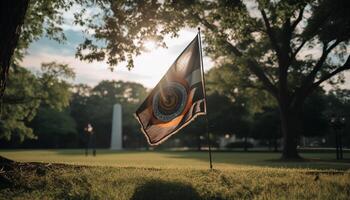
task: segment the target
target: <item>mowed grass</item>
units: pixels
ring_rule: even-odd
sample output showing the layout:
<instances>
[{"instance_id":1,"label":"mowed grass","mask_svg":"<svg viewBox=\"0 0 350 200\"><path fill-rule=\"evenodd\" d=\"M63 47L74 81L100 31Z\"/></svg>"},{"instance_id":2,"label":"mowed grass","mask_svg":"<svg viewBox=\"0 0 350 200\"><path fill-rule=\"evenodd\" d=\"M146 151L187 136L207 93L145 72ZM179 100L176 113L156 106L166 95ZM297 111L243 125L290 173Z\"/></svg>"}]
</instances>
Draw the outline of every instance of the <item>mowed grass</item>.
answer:
<instances>
[{"instance_id":1,"label":"mowed grass","mask_svg":"<svg viewBox=\"0 0 350 200\"><path fill-rule=\"evenodd\" d=\"M97 150L97 157L90 156L86 157L83 150L76 149L74 150L0 150L0 155L4 156L10 159L21 162L33 162L58 163L80 165L128 167L164 168L207 169L209 168L208 152L204 151L200 152L172 151L123 151ZM350 169L350 151L344 154L345 161L339 161L335 160L335 153L302 153L301 156L306 159L301 162L283 162L279 160L281 154L269 152L216 152L212 152L214 169L234 169L238 167L256 166L263 167L301 168L324 169L339 169L343 170Z\"/></svg>"},{"instance_id":2,"label":"mowed grass","mask_svg":"<svg viewBox=\"0 0 350 200\"><path fill-rule=\"evenodd\" d=\"M135 199L178 199L182 200L189 199L307 199L350 199L350 162L335 162L333 153L311 153L301 155L308 159L304 162L291 162L285 163L277 160L281 154L273 153L213 152L214 170L208 170L208 152L141 152L133 151L116 152L105 150L99 150L97 157L85 157L83 150L18 150L16 151L0 151L0 155L22 162L14 170L6 172L0 172L6 175L13 182L9 185L0 184L0 199ZM35 162L44 162L40 164L33 163L27 164L23 162ZM345 158L349 158L349 154L344 154ZM46 164L48 163L66 163L64 164Z\"/></svg>"}]
</instances>

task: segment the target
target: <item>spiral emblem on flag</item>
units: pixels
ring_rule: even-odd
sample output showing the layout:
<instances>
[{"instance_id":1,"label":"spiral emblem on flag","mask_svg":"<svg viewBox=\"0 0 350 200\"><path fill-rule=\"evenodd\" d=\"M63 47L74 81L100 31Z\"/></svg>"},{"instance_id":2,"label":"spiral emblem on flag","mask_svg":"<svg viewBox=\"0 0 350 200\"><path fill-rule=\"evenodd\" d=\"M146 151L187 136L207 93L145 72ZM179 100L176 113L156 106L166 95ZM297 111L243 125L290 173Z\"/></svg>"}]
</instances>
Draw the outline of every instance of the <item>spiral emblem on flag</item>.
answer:
<instances>
[{"instance_id":1,"label":"spiral emblem on flag","mask_svg":"<svg viewBox=\"0 0 350 200\"><path fill-rule=\"evenodd\" d=\"M184 50L174 62L160 81L153 89L136 111L135 116L141 126L141 130L147 139L148 143L153 146L160 144L191 123L196 117L206 114L206 105L201 55L200 46L200 38L199 33Z\"/></svg>"},{"instance_id":2,"label":"spiral emblem on flag","mask_svg":"<svg viewBox=\"0 0 350 200\"><path fill-rule=\"evenodd\" d=\"M156 93L153 98L153 112L155 117L161 121L165 122L173 120L175 118L180 115L183 111L186 105L187 99L187 92L185 88L182 84L175 82L168 82L159 89Z\"/></svg>"}]
</instances>

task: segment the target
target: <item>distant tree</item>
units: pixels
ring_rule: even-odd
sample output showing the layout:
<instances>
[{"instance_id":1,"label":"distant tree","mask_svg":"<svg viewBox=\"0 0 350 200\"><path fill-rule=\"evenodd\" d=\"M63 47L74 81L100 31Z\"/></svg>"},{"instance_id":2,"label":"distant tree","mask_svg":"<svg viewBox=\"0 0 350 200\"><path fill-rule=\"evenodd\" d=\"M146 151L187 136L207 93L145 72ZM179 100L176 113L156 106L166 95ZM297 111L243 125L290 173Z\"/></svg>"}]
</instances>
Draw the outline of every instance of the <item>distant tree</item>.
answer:
<instances>
[{"instance_id":1,"label":"distant tree","mask_svg":"<svg viewBox=\"0 0 350 200\"><path fill-rule=\"evenodd\" d=\"M327 103L326 99L327 97L324 91L320 89L311 94L308 99L306 99L303 109L304 110L302 118L302 128L301 135L308 137L322 136L328 133L329 131L329 119L325 112L326 112Z\"/></svg>"},{"instance_id":2,"label":"distant tree","mask_svg":"<svg viewBox=\"0 0 350 200\"><path fill-rule=\"evenodd\" d=\"M74 85L72 89L72 95L69 108L70 114L70 116L72 116L76 123L76 127L78 132L79 138L79 145L80 147L84 147L86 132L85 134L84 129L89 120L89 106L88 104L89 98L91 94L92 87L89 86L84 84L77 84L79 85Z\"/></svg>"},{"instance_id":3,"label":"distant tree","mask_svg":"<svg viewBox=\"0 0 350 200\"><path fill-rule=\"evenodd\" d=\"M23 146L27 147L36 148L66 148L68 147L73 148L77 147L78 143L78 137L75 120L68 114L70 113L66 110L58 111L57 109L53 109L45 106L41 106L33 120L29 123L29 127L33 129L33 131L37 138L37 140L30 140L24 142Z\"/></svg>"},{"instance_id":4,"label":"distant tree","mask_svg":"<svg viewBox=\"0 0 350 200\"><path fill-rule=\"evenodd\" d=\"M274 147L274 151L278 151L278 139L282 138L281 131L281 125L279 116L279 112L277 107L265 107L262 112L256 113L254 114L252 128L252 137L259 140L264 140L268 142L269 148Z\"/></svg>"},{"instance_id":5,"label":"distant tree","mask_svg":"<svg viewBox=\"0 0 350 200\"><path fill-rule=\"evenodd\" d=\"M343 142L344 146L349 147L350 147L350 90L346 89L334 89L330 91L329 92L326 98L327 105L326 106L325 113L328 120L333 116L340 117L345 117L346 122L345 125L344 129L342 131L343 138ZM329 135L329 139L334 142L334 132L331 131Z\"/></svg>"},{"instance_id":6,"label":"distant tree","mask_svg":"<svg viewBox=\"0 0 350 200\"><path fill-rule=\"evenodd\" d=\"M207 126L205 116L200 116L195 120L188 126L187 126L181 130L180 131L180 132L173 137L170 138L170 140L176 140L177 138L180 139L181 143L180 145L188 147L197 148L197 150L202 150L200 149L204 146L208 146L207 136L208 137L206 130ZM216 139L216 137L212 137L212 141Z\"/></svg>"},{"instance_id":7,"label":"distant tree","mask_svg":"<svg viewBox=\"0 0 350 200\"><path fill-rule=\"evenodd\" d=\"M97 145L100 147L109 147L112 124L113 105L117 103L121 104L122 106L123 135L127 140L127 144L132 143L131 146L145 145L143 137L138 124L133 115L139 105L143 100L147 93L146 88L140 84L131 82L115 81L102 81L93 88L83 85L79 85L75 87L71 105L70 108L72 117L77 121L77 127L82 136L83 129L88 122L93 125L96 133L97 141Z\"/></svg>"},{"instance_id":8,"label":"distant tree","mask_svg":"<svg viewBox=\"0 0 350 200\"><path fill-rule=\"evenodd\" d=\"M248 113L245 107L243 102L238 101L234 102L229 98L216 92L209 91L207 95L207 116L201 116L196 120L189 126L183 129L179 134L182 137L178 137L186 141L186 146L197 146L199 150L202 145L207 145L207 134L206 130L207 122L205 118L208 117L208 125L209 131L211 135L211 139L212 145L216 144L216 140L220 137L222 137L227 134L233 135L234 134L242 138L248 138L250 129L249 128Z\"/></svg>"},{"instance_id":9,"label":"distant tree","mask_svg":"<svg viewBox=\"0 0 350 200\"><path fill-rule=\"evenodd\" d=\"M22 141L27 138L37 138L28 124L34 118L40 106L46 106L53 109L61 110L68 106L71 92L70 91L70 84L66 81L74 77L74 72L66 65L53 62L51 63L43 63L41 67L41 72L37 75L35 75L23 68L16 65L10 69L12 74L10 79L8 81L8 88L5 93L2 101L3 101L0 123L0 138L4 138L8 140L15 134Z\"/></svg>"}]
</instances>

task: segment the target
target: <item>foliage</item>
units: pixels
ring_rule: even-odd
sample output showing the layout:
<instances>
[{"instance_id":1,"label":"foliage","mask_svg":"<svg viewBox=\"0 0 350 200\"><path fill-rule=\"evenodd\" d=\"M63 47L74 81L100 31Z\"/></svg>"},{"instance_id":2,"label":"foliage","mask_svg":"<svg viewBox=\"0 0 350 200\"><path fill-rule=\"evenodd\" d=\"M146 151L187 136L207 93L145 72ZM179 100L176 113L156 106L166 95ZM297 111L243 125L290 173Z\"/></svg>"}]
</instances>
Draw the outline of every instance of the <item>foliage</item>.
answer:
<instances>
[{"instance_id":1,"label":"foliage","mask_svg":"<svg viewBox=\"0 0 350 200\"><path fill-rule=\"evenodd\" d=\"M4 138L8 140L14 135L22 141L26 138L36 138L31 128L28 127L28 123L34 118L40 106L47 106L54 109L61 110L68 106L70 97L70 84L66 81L74 77L74 72L66 65L53 62L51 63L43 63L42 65L41 72L36 76L27 70L21 67L15 65L11 70L11 75L9 79L8 87L4 95L2 109L0 124L1 124L0 138Z\"/></svg>"},{"instance_id":2,"label":"foliage","mask_svg":"<svg viewBox=\"0 0 350 200\"><path fill-rule=\"evenodd\" d=\"M91 37L87 37L83 43L79 45L76 55L79 58L91 62L95 60L100 61L106 60L109 65L113 67L122 62L126 62L126 65L130 70L133 66L133 59L135 55L140 55L141 52L146 50L144 42L148 40L153 40L162 46L166 45L162 42L163 36L159 34L158 27L158 21L154 18L157 14L160 4L156 1L106 1L102 0L97 2L98 11L91 16L91 12L87 12L86 8L82 12L75 14L76 23L86 27L86 31L93 30ZM81 5L89 7L90 3L88 2Z\"/></svg>"},{"instance_id":3,"label":"foliage","mask_svg":"<svg viewBox=\"0 0 350 200\"><path fill-rule=\"evenodd\" d=\"M264 90L261 89L261 86L255 87L249 84L246 78L246 73L251 73L245 69L243 73L240 68L235 65L226 63L221 65L216 66L209 70L206 80L206 84L208 93L217 92L222 95L226 96L233 101L239 101L244 102L245 106L249 112L253 113L261 111L262 108L268 106L275 106L276 102L270 94Z\"/></svg>"},{"instance_id":4,"label":"foliage","mask_svg":"<svg viewBox=\"0 0 350 200\"><path fill-rule=\"evenodd\" d=\"M234 134L239 137L243 137L248 136L250 130L249 127L250 123L249 118L249 114L245 106L245 102L238 98L234 101L222 94L209 90L206 97L207 103L207 116L200 116L188 126L179 132L179 137L177 138L184 140L185 142L184 146L193 147L196 143L200 147L201 143L207 144L206 123L208 123L208 128L211 135L212 145L214 145L216 140L226 134ZM208 117L208 121L204 118ZM206 141L200 141L204 139Z\"/></svg>"},{"instance_id":5,"label":"foliage","mask_svg":"<svg viewBox=\"0 0 350 200\"><path fill-rule=\"evenodd\" d=\"M68 110L60 111L47 107L41 106L33 120L30 122L30 126L33 130L37 137L37 140L31 140L24 142L23 147L47 148L51 148L53 147L57 148L68 147L72 148L77 147L78 141L78 137L76 128L76 124L73 118L69 114Z\"/></svg>"},{"instance_id":6,"label":"foliage","mask_svg":"<svg viewBox=\"0 0 350 200\"><path fill-rule=\"evenodd\" d=\"M310 95L310 96L306 101L304 105L303 113L302 117L303 125L303 129L301 133L302 135L307 137L318 136L322 136L328 133L329 133L329 115L328 117L326 113L327 111L327 102L326 100L327 96L323 90L319 90Z\"/></svg>"},{"instance_id":7,"label":"foliage","mask_svg":"<svg viewBox=\"0 0 350 200\"><path fill-rule=\"evenodd\" d=\"M144 142L143 136L139 130L139 125L133 116L133 114L146 95L146 88L140 84L131 82L115 81L102 81L93 88L83 85L76 86L71 103L71 115L76 120L79 132L83 137L83 130L87 123L91 123L94 127L97 139L97 145L100 147L109 147L110 143L110 138L112 123L112 119L113 105L117 103L121 104L122 108L123 132L124 137L128 140L126 143L134 141L134 142L139 143L141 137Z\"/></svg>"},{"instance_id":8,"label":"foliage","mask_svg":"<svg viewBox=\"0 0 350 200\"><path fill-rule=\"evenodd\" d=\"M350 90L344 89L334 89L336 90L331 90L327 96L326 102L327 102L325 113L325 114L329 120L332 116L337 117L344 117L346 121L345 126L342 130L343 140L343 144L348 147L350 146L350 98L349 100L350 94ZM331 140L334 140L334 135L330 134Z\"/></svg>"},{"instance_id":9,"label":"foliage","mask_svg":"<svg viewBox=\"0 0 350 200\"><path fill-rule=\"evenodd\" d=\"M112 66L139 54L145 41L150 38L154 39L159 42L163 39L164 34L172 34L176 36L181 27L190 27L203 26L207 53L219 62L230 64L235 63L234 67L239 68L238 74L246 78L246 84L266 88L265 81L257 82L261 77L254 72L249 71L250 66L246 66L249 58L253 58L261 68L272 83L278 80L278 67L281 63L281 50L292 53L290 64L289 86L298 87L301 83L300 79L304 78L318 59L307 56L294 57L302 48L319 50L320 44L330 51L335 48L333 53L343 62L346 58L346 50L349 38L348 32L349 22L346 17L348 2L340 0L335 4L328 0L316 1L280 1L276 2L260 1L250 3L238 1L180 1L174 2L169 0L161 3L154 1L132 1L116 2L100 4L105 11L101 21L87 23L88 27L96 30L92 37L97 41L104 41L105 45L88 40L79 47L87 53L83 55L78 51L78 57L92 61L107 59ZM335 68L329 64L342 64L334 60L328 59L319 75ZM78 21L83 19L83 14L76 17ZM331 44L337 39L336 45ZM243 55L236 55L240 51ZM338 9L337 13L331 12ZM329 29L339 31L329 31Z\"/></svg>"},{"instance_id":10,"label":"foliage","mask_svg":"<svg viewBox=\"0 0 350 200\"><path fill-rule=\"evenodd\" d=\"M257 139L268 140L275 140L279 139L282 135L281 134L281 124L280 122L278 109L274 107L264 107L263 112L257 113L254 116L254 123L252 124L253 128L252 129L252 133L253 137Z\"/></svg>"},{"instance_id":11,"label":"foliage","mask_svg":"<svg viewBox=\"0 0 350 200\"><path fill-rule=\"evenodd\" d=\"M21 139L22 141L26 138L35 138L32 129L26 126L26 122L31 121L35 115L33 111L37 110L40 105L40 99L36 97L36 92L39 91L40 84L37 78L31 73L25 69L17 66L10 69L12 74L8 81L8 87L5 94L2 107L1 114L0 138L4 138L10 140L11 136L15 135Z\"/></svg>"},{"instance_id":12,"label":"foliage","mask_svg":"<svg viewBox=\"0 0 350 200\"><path fill-rule=\"evenodd\" d=\"M14 54L13 59L17 64L21 60L26 52L26 50L32 42L36 41L44 36L50 39L52 39L60 43L65 42L66 38L62 26L65 22L63 13L68 11L72 7L75 2L74 0L31 0L28 7L22 28L20 38Z\"/></svg>"}]
</instances>

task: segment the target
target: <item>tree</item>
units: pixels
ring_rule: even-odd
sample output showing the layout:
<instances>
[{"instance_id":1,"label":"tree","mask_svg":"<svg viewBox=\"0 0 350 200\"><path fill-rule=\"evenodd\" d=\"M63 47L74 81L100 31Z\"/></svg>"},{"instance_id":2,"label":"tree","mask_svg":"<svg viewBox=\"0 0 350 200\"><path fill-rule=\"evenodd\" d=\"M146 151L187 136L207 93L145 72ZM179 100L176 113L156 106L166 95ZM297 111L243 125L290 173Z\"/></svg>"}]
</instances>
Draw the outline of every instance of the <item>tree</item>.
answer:
<instances>
[{"instance_id":1,"label":"tree","mask_svg":"<svg viewBox=\"0 0 350 200\"><path fill-rule=\"evenodd\" d=\"M324 82L328 80L334 83L339 83L335 78L340 73L350 68L350 58L347 52L349 46L350 30L350 18L347 12L350 7L350 2L345 0L315 0L293 1L286 0L278 1L267 1L261 0L252 2L234 1L175 1L169 0L162 2L150 1L138 1L114 2L107 6L111 9L103 15L104 23L94 26L94 38L99 41L105 41L105 45L89 40L81 46L78 55L81 59L94 60L108 59L111 66L128 58L130 66L132 62L132 55L138 55L142 49L143 38L160 38L165 34L170 33L174 35L183 27L195 27L200 25L204 33L207 54L218 62L225 62L250 71L243 78L252 87L265 90L275 99L279 107L283 139L283 147L282 158L289 159L300 158L296 149L298 137L301 131L301 118L303 105L307 97ZM308 53L311 51L319 51L320 55ZM85 52L84 56L81 52Z\"/></svg>"},{"instance_id":2,"label":"tree","mask_svg":"<svg viewBox=\"0 0 350 200\"><path fill-rule=\"evenodd\" d=\"M0 83L0 99L3 95L6 87L6 83L9 73L10 66L14 63L18 64L18 62L23 56L30 43L39 39L40 37L45 36L56 41L61 42L65 41L65 36L60 25L64 23L62 11L66 11L72 6L75 1L65 0L52 1L50 0L12 0L10 1L1 1L0 6L0 31L1 29L0 36L1 40L0 49L0 68L1 72Z\"/></svg>"},{"instance_id":3,"label":"tree","mask_svg":"<svg viewBox=\"0 0 350 200\"><path fill-rule=\"evenodd\" d=\"M45 106L52 109L61 110L68 106L71 93L70 90L70 84L66 81L74 77L74 72L66 65L53 62L50 63L42 63L41 72L36 76L27 70L16 65L10 69L12 74L8 82L8 88L5 92L4 96L2 100L3 102L0 123L0 138L4 138L8 140L14 135L20 138L20 142L27 138L37 138L28 124L34 118L40 106Z\"/></svg>"}]
</instances>

